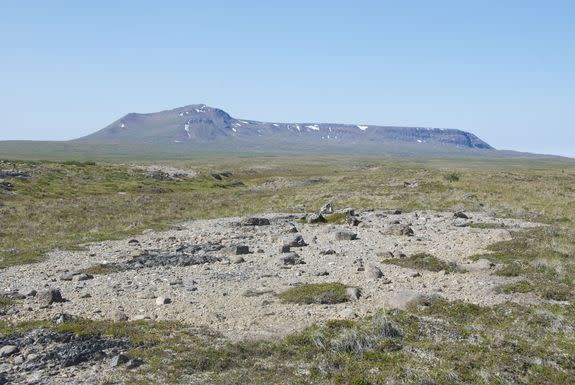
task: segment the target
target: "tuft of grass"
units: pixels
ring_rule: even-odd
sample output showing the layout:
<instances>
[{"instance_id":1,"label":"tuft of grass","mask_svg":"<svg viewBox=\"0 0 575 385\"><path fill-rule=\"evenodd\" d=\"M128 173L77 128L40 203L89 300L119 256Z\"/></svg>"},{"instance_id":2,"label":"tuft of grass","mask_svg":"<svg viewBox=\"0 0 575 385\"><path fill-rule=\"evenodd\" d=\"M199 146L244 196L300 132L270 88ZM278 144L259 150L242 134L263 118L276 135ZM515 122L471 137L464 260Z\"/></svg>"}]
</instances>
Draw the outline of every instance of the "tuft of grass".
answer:
<instances>
[{"instance_id":1,"label":"tuft of grass","mask_svg":"<svg viewBox=\"0 0 575 385\"><path fill-rule=\"evenodd\" d=\"M449 182L456 182L460 180L460 174L456 172L452 172L445 175L444 174L444 179Z\"/></svg>"},{"instance_id":2,"label":"tuft of grass","mask_svg":"<svg viewBox=\"0 0 575 385\"><path fill-rule=\"evenodd\" d=\"M348 300L346 293L347 287L340 283L322 283L318 284L306 284L291 288L277 295L286 303L305 304L333 304L345 302Z\"/></svg>"},{"instance_id":3,"label":"tuft of grass","mask_svg":"<svg viewBox=\"0 0 575 385\"><path fill-rule=\"evenodd\" d=\"M0 296L0 309L3 308L5 308L14 305L16 302L7 298L3 296Z\"/></svg>"},{"instance_id":4,"label":"tuft of grass","mask_svg":"<svg viewBox=\"0 0 575 385\"><path fill-rule=\"evenodd\" d=\"M398 266L420 270L424 270L436 272L443 270L447 272L461 272L461 269L454 263L441 260L431 254L425 253L418 253L405 258L394 258L382 260L382 263L393 264Z\"/></svg>"},{"instance_id":5,"label":"tuft of grass","mask_svg":"<svg viewBox=\"0 0 575 385\"><path fill-rule=\"evenodd\" d=\"M502 285L495 290L499 293L509 294L514 293L526 293L531 292L536 288L528 281L523 280L518 282Z\"/></svg>"},{"instance_id":6,"label":"tuft of grass","mask_svg":"<svg viewBox=\"0 0 575 385\"><path fill-rule=\"evenodd\" d=\"M493 229L504 228L504 225L500 223L471 223L466 226L470 228L485 229Z\"/></svg>"}]
</instances>

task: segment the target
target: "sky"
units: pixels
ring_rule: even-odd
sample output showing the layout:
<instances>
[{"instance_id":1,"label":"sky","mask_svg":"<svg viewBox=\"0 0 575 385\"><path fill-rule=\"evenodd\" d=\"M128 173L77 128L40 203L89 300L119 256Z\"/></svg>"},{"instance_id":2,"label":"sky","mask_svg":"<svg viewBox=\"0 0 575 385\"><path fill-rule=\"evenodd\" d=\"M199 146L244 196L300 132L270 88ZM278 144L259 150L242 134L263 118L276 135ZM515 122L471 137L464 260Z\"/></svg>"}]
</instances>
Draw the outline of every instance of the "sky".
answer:
<instances>
[{"instance_id":1,"label":"sky","mask_svg":"<svg viewBox=\"0 0 575 385\"><path fill-rule=\"evenodd\" d=\"M100 129L129 112L153 112L201 102L225 110L234 117L275 122L321 122L455 128L471 131L496 148L575 156L575 2L548 0L361 1L318 0L312 1L218 1L45 1L5 1L0 4L0 140L61 140L79 137Z\"/></svg>"}]
</instances>

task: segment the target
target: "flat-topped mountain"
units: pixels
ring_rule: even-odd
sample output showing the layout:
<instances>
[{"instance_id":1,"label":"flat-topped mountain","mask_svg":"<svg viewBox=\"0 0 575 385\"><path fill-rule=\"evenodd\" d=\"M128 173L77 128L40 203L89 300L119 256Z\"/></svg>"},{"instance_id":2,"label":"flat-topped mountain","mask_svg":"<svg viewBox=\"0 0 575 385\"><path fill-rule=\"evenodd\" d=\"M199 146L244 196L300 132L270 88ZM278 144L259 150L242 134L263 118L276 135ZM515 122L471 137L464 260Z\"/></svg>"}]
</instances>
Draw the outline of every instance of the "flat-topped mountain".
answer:
<instances>
[{"instance_id":1,"label":"flat-topped mountain","mask_svg":"<svg viewBox=\"0 0 575 385\"><path fill-rule=\"evenodd\" d=\"M263 122L247 119L235 119L223 110L201 104L197 104L154 113L130 113L112 123L108 126L90 135L77 139L81 141L97 141L162 144L193 143L260 143L269 146L281 144L298 143L329 145L371 144L371 146L381 144L404 144L411 143L425 147L432 146L453 146L465 149L493 149L490 145L471 133L455 129L366 125L361 124L313 123L283 123Z\"/></svg>"}]
</instances>

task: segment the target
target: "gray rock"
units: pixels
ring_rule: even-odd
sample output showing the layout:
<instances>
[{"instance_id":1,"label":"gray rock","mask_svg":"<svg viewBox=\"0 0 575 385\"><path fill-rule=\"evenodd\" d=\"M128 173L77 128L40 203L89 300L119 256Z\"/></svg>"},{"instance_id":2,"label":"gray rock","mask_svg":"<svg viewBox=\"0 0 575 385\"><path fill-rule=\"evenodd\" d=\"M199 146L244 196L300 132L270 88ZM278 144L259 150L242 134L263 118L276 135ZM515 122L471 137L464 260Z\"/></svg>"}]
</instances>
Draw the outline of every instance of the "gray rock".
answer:
<instances>
[{"instance_id":1,"label":"gray rock","mask_svg":"<svg viewBox=\"0 0 575 385\"><path fill-rule=\"evenodd\" d=\"M226 249L227 253L233 255L242 255L249 254L249 246L243 245L234 245L236 246L231 246Z\"/></svg>"},{"instance_id":2,"label":"gray rock","mask_svg":"<svg viewBox=\"0 0 575 385\"><path fill-rule=\"evenodd\" d=\"M320 251L319 254L322 255L332 255L336 254L336 251L332 249L327 249Z\"/></svg>"},{"instance_id":3,"label":"gray rock","mask_svg":"<svg viewBox=\"0 0 575 385\"><path fill-rule=\"evenodd\" d=\"M18 352L18 348L16 346L12 345L6 345L1 348L0 349L0 357L7 357L12 355Z\"/></svg>"},{"instance_id":4,"label":"gray rock","mask_svg":"<svg viewBox=\"0 0 575 385\"><path fill-rule=\"evenodd\" d=\"M85 274L84 273L76 275L75 275L73 280L76 281L84 281L89 280L94 278L93 275L89 274Z\"/></svg>"},{"instance_id":5,"label":"gray rock","mask_svg":"<svg viewBox=\"0 0 575 385\"><path fill-rule=\"evenodd\" d=\"M66 301L63 298L59 289L49 289L47 290L41 291L37 293L36 298L41 305L49 305L53 303L57 303Z\"/></svg>"},{"instance_id":6,"label":"gray rock","mask_svg":"<svg viewBox=\"0 0 575 385\"><path fill-rule=\"evenodd\" d=\"M358 217L351 215L347 215L346 218L346 223L351 226L358 226L361 222Z\"/></svg>"},{"instance_id":7,"label":"gray rock","mask_svg":"<svg viewBox=\"0 0 575 385\"><path fill-rule=\"evenodd\" d=\"M270 225L270 223L269 219L265 218L251 217L249 217L244 219L239 223L243 226L259 226Z\"/></svg>"},{"instance_id":8,"label":"gray rock","mask_svg":"<svg viewBox=\"0 0 575 385\"><path fill-rule=\"evenodd\" d=\"M60 276L60 280L65 281L72 281L74 277L75 276L81 273L77 272L66 272Z\"/></svg>"},{"instance_id":9,"label":"gray rock","mask_svg":"<svg viewBox=\"0 0 575 385\"><path fill-rule=\"evenodd\" d=\"M380 258L389 259L394 258L394 256L393 252L387 251L383 252L379 252L375 255Z\"/></svg>"},{"instance_id":10,"label":"gray rock","mask_svg":"<svg viewBox=\"0 0 575 385\"><path fill-rule=\"evenodd\" d=\"M126 321L128 320L128 316L122 311L119 310L112 313L112 319L117 322Z\"/></svg>"},{"instance_id":11,"label":"gray rock","mask_svg":"<svg viewBox=\"0 0 575 385\"><path fill-rule=\"evenodd\" d=\"M361 292L359 288L355 287L350 287L346 288L346 297L351 300L358 300L360 297L361 296Z\"/></svg>"},{"instance_id":12,"label":"gray rock","mask_svg":"<svg viewBox=\"0 0 575 385\"><path fill-rule=\"evenodd\" d=\"M163 305L171 303L171 299L167 297L161 296L159 297L157 297L155 302L156 302L157 305Z\"/></svg>"},{"instance_id":13,"label":"gray rock","mask_svg":"<svg viewBox=\"0 0 575 385\"><path fill-rule=\"evenodd\" d=\"M37 295L37 291L33 289L28 289L24 290L20 293L26 297L35 297Z\"/></svg>"},{"instance_id":14,"label":"gray rock","mask_svg":"<svg viewBox=\"0 0 575 385\"><path fill-rule=\"evenodd\" d=\"M318 276L328 276L329 274L330 273L326 270L322 270L318 271L313 275Z\"/></svg>"},{"instance_id":15,"label":"gray rock","mask_svg":"<svg viewBox=\"0 0 575 385\"><path fill-rule=\"evenodd\" d=\"M384 229L384 234L399 236L411 236L415 235L413 230L410 226L406 225L396 224L391 224Z\"/></svg>"},{"instance_id":16,"label":"gray rock","mask_svg":"<svg viewBox=\"0 0 575 385\"><path fill-rule=\"evenodd\" d=\"M80 318L79 317L66 313L60 313L51 318L51 322L55 324L61 324L69 322L76 321Z\"/></svg>"},{"instance_id":17,"label":"gray rock","mask_svg":"<svg viewBox=\"0 0 575 385\"><path fill-rule=\"evenodd\" d=\"M353 240L357 239L357 233L352 232L348 231L340 230L342 231L336 231L334 234L334 238L337 240Z\"/></svg>"},{"instance_id":18,"label":"gray rock","mask_svg":"<svg viewBox=\"0 0 575 385\"><path fill-rule=\"evenodd\" d=\"M234 264L237 264L245 262L245 260L242 256L238 255L236 255L229 258L230 262Z\"/></svg>"},{"instance_id":19,"label":"gray rock","mask_svg":"<svg viewBox=\"0 0 575 385\"><path fill-rule=\"evenodd\" d=\"M23 364L25 360L23 356L21 355L19 355L15 357L13 362L14 362L15 365L19 365Z\"/></svg>"},{"instance_id":20,"label":"gray rock","mask_svg":"<svg viewBox=\"0 0 575 385\"><path fill-rule=\"evenodd\" d=\"M343 308L339 313L339 317L347 319L352 319L357 317L357 315L356 313L353 309L349 308Z\"/></svg>"},{"instance_id":21,"label":"gray rock","mask_svg":"<svg viewBox=\"0 0 575 385\"><path fill-rule=\"evenodd\" d=\"M365 276L369 279L378 279L383 277L383 274L379 267L378 267L374 265L368 265L365 270Z\"/></svg>"},{"instance_id":22,"label":"gray rock","mask_svg":"<svg viewBox=\"0 0 575 385\"><path fill-rule=\"evenodd\" d=\"M322 207L319 212L320 215L333 214L334 212L333 207L331 203L328 203L323 206Z\"/></svg>"},{"instance_id":23,"label":"gray rock","mask_svg":"<svg viewBox=\"0 0 575 385\"><path fill-rule=\"evenodd\" d=\"M110 366L113 367L117 367L127 363L131 360L130 359L128 356L122 354L118 354L120 355L113 356L110 362Z\"/></svg>"},{"instance_id":24,"label":"gray rock","mask_svg":"<svg viewBox=\"0 0 575 385\"><path fill-rule=\"evenodd\" d=\"M325 217L321 214L309 214L306 218L306 222L310 224L323 223L327 222L326 221Z\"/></svg>"},{"instance_id":25,"label":"gray rock","mask_svg":"<svg viewBox=\"0 0 575 385\"><path fill-rule=\"evenodd\" d=\"M297 234L284 239L283 245L285 246L294 247L300 247L307 246L302 236L303 235Z\"/></svg>"},{"instance_id":26,"label":"gray rock","mask_svg":"<svg viewBox=\"0 0 575 385\"><path fill-rule=\"evenodd\" d=\"M280 253L287 253L291 251L289 250L291 250L289 245L282 245L280 248Z\"/></svg>"},{"instance_id":27,"label":"gray rock","mask_svg":"<svg viewBox=\"0 0 575 385\"><path fill-rule=\"evenodd\" d=\"M273 293L273 290L268 288L262 287L254 289L249 289L243 292L241 296L248 297L253 297L260 296L266 294Z\"/></svg>"},{"instance_id":28,"label":"gray rock","mask_svg":"<svg viewBox=\"0 0 575 385\"><path fill-rule=\"evenodd\" d=\"M291 265L306 264L303 260L298 254L294 252L290 252L280 257L280 262L284 265Z\"/></svg>"}]
</instances>

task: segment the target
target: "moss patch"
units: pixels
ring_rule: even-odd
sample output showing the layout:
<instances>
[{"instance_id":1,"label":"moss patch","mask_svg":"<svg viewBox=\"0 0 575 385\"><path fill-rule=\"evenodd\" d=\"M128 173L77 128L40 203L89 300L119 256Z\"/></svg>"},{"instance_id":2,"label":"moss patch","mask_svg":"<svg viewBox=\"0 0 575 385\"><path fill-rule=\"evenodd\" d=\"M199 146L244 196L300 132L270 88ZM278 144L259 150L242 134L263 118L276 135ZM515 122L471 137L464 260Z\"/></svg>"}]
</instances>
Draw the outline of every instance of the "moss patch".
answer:
<instances>
[{"instance_id":1,"label":"moss patch","mask_svg":"<svg viewBox=\"0 0 575 385\"><path fill-rule=\"evenodd\" d=\"M461 271L455 263L441 260L431 254L423 253L420 253L404 258L394 258L382 260L382 263L393 264L398 266L420 270L424 270L436 272L443 270L447 272L456 272Z\"/></svg>"},{"instance_id":2,"label":"moss patch","mask_svg":"<svg viewBox=\"0 0 575 385\"><path fill-rule=\"evenodd\" d=\"M323 283L321 284L306 284L291 288L279 294L279 298L288 303L305 304L333 304L345 302L348 300L346 293L347 287L340 283Z\"/></svg>"}]
</instances>

